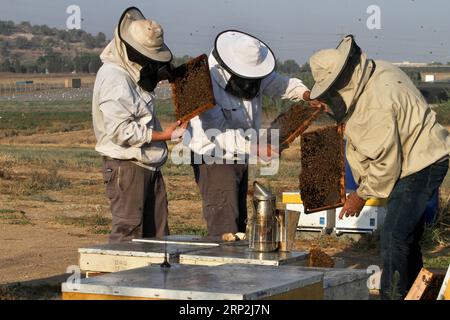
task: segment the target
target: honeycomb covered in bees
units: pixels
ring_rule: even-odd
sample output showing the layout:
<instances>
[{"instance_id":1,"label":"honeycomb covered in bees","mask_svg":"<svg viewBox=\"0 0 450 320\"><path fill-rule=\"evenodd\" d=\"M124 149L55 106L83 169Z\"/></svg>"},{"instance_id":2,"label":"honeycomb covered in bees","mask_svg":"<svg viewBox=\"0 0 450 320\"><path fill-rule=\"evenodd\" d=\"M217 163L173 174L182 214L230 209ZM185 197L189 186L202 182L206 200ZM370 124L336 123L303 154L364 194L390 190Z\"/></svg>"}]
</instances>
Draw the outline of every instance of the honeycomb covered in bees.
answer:
<instances>
[{"instance_id":1,"label":"honeycomb covered in bees","mask_svg":"<svg viewBox=\"0 0 450 320\"><path fill-rule=\"evenodd\" d=\"M343 133L343 125L322 128L302 135L301 144L301 162L300 185L301 194L306 214L342 206L345 201L345 167Z\"/></svg>"},{"instance_id":2,"label":"honeycomb covered in bees","mask_svg":"<svg viewBox=\"0 0 450 320\"><path fill-rule=\"evenodd\" d=\"M172 86L173 96L175 107L176 118L184 122L190 120L196 116L210 108L214 107L215 103L210 74L207 56L203 55L195 59L191 60L184 64L178 67L174 70Z\"/></svg>"}]
</instances>

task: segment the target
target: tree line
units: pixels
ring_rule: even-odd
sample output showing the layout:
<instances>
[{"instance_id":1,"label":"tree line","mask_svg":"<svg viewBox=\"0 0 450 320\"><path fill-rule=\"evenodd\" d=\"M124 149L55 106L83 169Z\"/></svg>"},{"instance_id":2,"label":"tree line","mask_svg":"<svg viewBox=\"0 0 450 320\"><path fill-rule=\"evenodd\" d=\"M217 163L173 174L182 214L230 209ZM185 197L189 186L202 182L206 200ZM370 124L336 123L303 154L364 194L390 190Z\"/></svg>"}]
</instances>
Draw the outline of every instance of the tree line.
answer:
<instances>
[{"instance_id":1,"label":"tree line","mask_svg":"<svg viewBox=\"0 0 450 320\"><path fill-rule=\"evenodd\" d=\"M62 55L61 53L50 52L38 58L34 61L24 62L17 58L5 58L0 65L0 72L23 73L69 73L73 72L80 73L96 73L101 66L102 63L98 54L88 53L80 53L79 55L73 56Z\"/></svg>"},{"instance_id":2,"label":"tree line","mask_svg":"<svg viewBox=\"0 0 450 320\"><path fill-rule=\"evenodd\" d=\"M18 37L15 44L18 49L30 49L58 45L64 46L72 43L82 43L84 47L90 49L103 47L106 41L106 35L100 31L95 37L83 30L62 30L55 28L51 28L46 25L32 25L28 22L22 22L16 25L13 21L4 21L0 20L0 35L5 36L9 36L18 33L28 33L33 35L31 41L24 37Z\"/></svg>"},{"instance_id":3,"label":"tree line","mask_svg":"<svg viewBox=\"0 0 450 320\"><path fill-rule=\"evenodd\" d=\"M62 30L44 25L32 25L28 22L23 22L16 24L12 21L4 21L0 20L0 57L2 57L0 64L0 72L25 73L68 73L72 72L83 73L96 73L102 64L98 53L86 52L82 52L82 49L99 49L105 47L107 42L105 34L101 32L94 36L82 30ZM299 76L307 82L311 78L310 73L310 69L308 64L301 66L293 60L281 61L277 60L277 71L281 73L293 76ZM182 64L193 57L186 55L182 57L174 57L173 63L177 66ZM25 58L23 51L29 52L36 51L41 51L38 58ZM3 38L14 34L20 34L12 40ZM81 48L73 49L73 44L77 43L82 44ZM28 34L32 34L32 37L27 37L20 35L21 33Z\"/></svg>"}]
</instances>

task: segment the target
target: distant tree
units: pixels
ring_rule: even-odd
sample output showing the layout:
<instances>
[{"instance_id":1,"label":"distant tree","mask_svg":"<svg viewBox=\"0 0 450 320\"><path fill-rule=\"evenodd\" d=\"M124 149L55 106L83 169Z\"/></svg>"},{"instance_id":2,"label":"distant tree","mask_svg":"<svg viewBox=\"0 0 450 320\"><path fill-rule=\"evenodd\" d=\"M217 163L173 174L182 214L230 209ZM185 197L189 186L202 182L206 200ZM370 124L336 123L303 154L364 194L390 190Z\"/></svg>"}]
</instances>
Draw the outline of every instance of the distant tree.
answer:
<instances>
[{"instance_id":1,"label":"distant tree","mask_svg":"<svg viewBox=\"0 0 450 320\"><path fill-rule=\"evenodd\" d=\"M72 30L66 31L68 36L68 41L72 43L82 42L82 37L85 32L83 30L73 29Z\"/></svg>"},{"instance_id":2,"label":"distant tree","mask_svg":"<svg viewBox=\"0 0 450 320\"><path fill-rule=\"evenodd\" d=\"M25 70L24 73L38 73L38 67L36 63L32 62L33 63L27 63L22 66L23 69Z\"/></svg>"},{"instance_id":3,"label":"distant tree","mask_svg":"<svg viewBox=\"0 0 450 320\"><path fill-rule=\"evenodd\" d=\"M70 39L69 34L67 31L63 30L59 30L57 33L57 38L62 41L67 42L69 42Z\"/></svg>"},{"instance_id":4,"label":"distant tree","mask_svg":"<svg viewBox=\"0 0 450 320\"><path fill-rule=\"evenodd\" d=\"M37 72L40 73L45 73L46 69L46 60L45 56L42 56L38 58L36 62Z\"/></svg>"},{"instance_id":5,"label":"distant tree","mask_svg":"<svg viewBox=\"0 0 450 320\"><path fill-rule=\"evenodd\" d=\"M43 65L44 69L48 70L51 73L58 73L63 72L63 59L61 54L59 53L51 52L43 56L38 59L38 64Z\"/></svg>"},{"instance_id":6,"label":"distant tree","mask_svg":"<svg viewBox=\"0 0 450 320\"><path fill-rule=\"evenodd\" d=\"M31 32L32 28L31 23L27 21L24 21L20 23L17 27L19 29L24 32Z\"/></svg>"},{"instance_id":7,"label":"distant tree","mask_svg":"<svg viewBox=\"0 0 450 320\"><path fill-rule=\"evenodd\" d=\"M420 72L411 70L403 70L409 77L415 85L419 85L421 82L422 81Z\"/></svg>"},{"instance_id":8,"label":"distant tree","mask_svg":"<svg viewBox=\"0 0 450 320\"><path fill-rule=\"evenodd\" d=\"M300 72L311 72L311 68L309 64L310 63L306 63L302 65L300 69Z\"/></svg>"},{"instance_id":9,"label":"distant tree","mask_svg":"<svg viewBox=\"0 0 450 320\"><path fill-rule=\"evenodd\" d=\"M11 68L12 72L17 73L22 73L23 69L22 66L20 62L21 61L17 59L13 59L11 62Z\"/></svg>"},{"instance_id":10,"label":"distant tree","mask_svg":"<svg viewBox=\"0 0 450 320\"><path fill-rule=\"evenodd\" d=\"M428 64L431 66L440 66L444 65L440 62L433 62Z\"/></svg>"},{"instance_id":11,"label":"distant tree","mask_svg":"<svg viewBox=\"0 0 450 320\"><path fill-rule=\"evenodd\" d=\"M303 72L299 74L298 75L297 77L301 79L305 85L309 88L312 88L315 82L311 72Z\"/></svg>"},{"instance_id":12,"label":"distant tree","mask_svg":"<svg viewBox=\"0 0 450 320\"><path fill-rule=\"evenodd\" d=\"M300 72L300 66L293 60L286 60L284 63L284 67L287 73L293 74L296 73Z\"/></svg>"},{"instance_id":13,"label":"distant tree","mask_svg":"<svg viewBox=\"0 0 450 320\"><path fill-rule=\"evenodd\" d=\"M73 61L75 71L78 73L93 73L97 72L101 65L102 64L100 59L98 55L97 54L85 53L81 53L76 56Z\"/></svg>"},{"instance_id":14,"label":"distant tree","mask_svg":"<svg viewBox=\"0 0 450 320\"><path fill-rule=\"evenodd\" d=\"M9 58L5 59L4 59L0 65L0 71L3 72L13 72L13 71L10 60L9 59Z\"/></svg>"},{"instance_id":15,"label":"distant tree","mask_svg":"<svg viewBox=\"0 0 450 320\"><path fill-rule=\"evenodd\" d=\"M5 35L11 35L15 30L15 25L13 21L1 21L0 19L0 34Z\"/></svg>"},{"instance_id":16,"label":"distant tree","mask_svg":"<svg viewBox=\"0 0 450 320\"><path fill-rule=\"evenodd\" d=\"M96 46L96 42L95 38L91 35L87 33L84 33L82 36L82 40L86 48L91 49L95 48Z\"/></svg>"},{"instance_id":17,"label":"distant tree","mask_svg":"<svg viewBox=\"0 0 450 320\"><path fill-rule=\"evenodd\" d=\"M42 36L36 35L34 35L29 42L30 49L32 49L32 50L41 48L43 43L43 39Z\"/></svg>"},{"instance_id":18,"label":"distant tree","mask_svg":"<svg viewBox=\"0 0 450 320\"><path fill-rule=\"evenodd\" d=\"M97 72L100 68L102 66L102 62L99 56L97 55L92 55L90 59L89 66L88 64L88 69L89 73L97 73Z\"/></svg>"},{"instance_id":19,"label":"distant tree","mask_svg":"<svg viewBox=\"0 0 450 320\"><path fill-rule=\"evenodd\" d=\"M46 37L42 42L42 47L45 49L52 49L58 47L58 42L55 38L51 37Z\"/></svg>"},{"instance_id":20,"label":"distant tree","mask_svg":"<svg viewBox=\"0 0 450 320\"><path fill-rule=\"evenodd\" d=\"M20 36L15 39L16 48L17 47L19 49L26 49L30 47L30 44L27 38Z\"/></svg>"},{"instance_id":21,"label":"distant tree","mask_svg":"<svg viewBox=\"0 0 450 320\"><path fill-rule=\"evenodd\" d=\"M49 36L54 35L56 34L55 30L51 28L46 25L43 25L39 26L39 33L43 35Z\"/></svg>"},{"instance_id":22,"label":"distant tree","mask_svg":"<svg viewBox=\"0 0 450 320\"><path fill-rule=\"evenodd\" d=\"M0 55L4 57L8 57L10 55L9 46L9 42L2 39L0 41Z\"/></svg>"},{"instance_id":23,"label":"distant tree","mask_svg":"<svg viewBox=\"0 0 450 320\"><path fill-rule=\"evenodd\" d=\"M279 60L277 60L277 71L281 73L290 74L295 74L300 72L300 66L293 60L288 60L284 62L282 62Z\"/></svg>"},{"instance_id":24,"label":"distant tree","mask_svg":"<svg viewBox=\"0 0 450 320\"><path fill-rule=\"evenodd\" d=\"M105 44L106 40L106 36L103 32L99 32L95 38L95 47L97 47L97 48L101 47Z\"/></svg>"},{"instance_id":25,"label":"distant tree","mask_svg":"<svg viewBox=\"0 0 450 320\"><path fill-rule=\"evenodd\" d=\"M62 59L62 64L61 69L62 67L62 72L66 73L70 73L70 72L74 71L74 65L73 60L71 57L67 56L63 56Z\"/></svg>"}]
</instances>

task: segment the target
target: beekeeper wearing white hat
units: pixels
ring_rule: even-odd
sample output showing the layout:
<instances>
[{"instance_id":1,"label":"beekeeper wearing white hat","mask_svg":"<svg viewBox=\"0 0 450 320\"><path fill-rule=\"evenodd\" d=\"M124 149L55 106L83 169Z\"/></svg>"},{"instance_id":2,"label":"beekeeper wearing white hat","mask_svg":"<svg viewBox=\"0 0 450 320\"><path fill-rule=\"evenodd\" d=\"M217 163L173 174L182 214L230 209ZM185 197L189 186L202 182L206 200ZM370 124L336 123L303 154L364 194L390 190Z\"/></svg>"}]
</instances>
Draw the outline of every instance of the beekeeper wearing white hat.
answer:
<instances>
[{"instance_id":1,"label":"beekeeper wearing white hat","mask_svg":"<svg viewBox=\"0 0 450 320\"><path fill-rule=\"evenodd\" d=\"M163 131L156 115L154 90L158 82L169 77L172 54L164 42L163 28L153 20L147 20L137 8L132 7L126 10L121 17L113 39L101 54L103 65L98 72L93 92L93 124L97 140L96 151L104 158L103 173L107 196L110 201L112 216L112 231L110 237L110 243L129 241L135 238L162 236L168 234L167 214L167 197L163 178L160 170L166 161L168 154L166 141L181 135L183 131L178 122L173 124Z\"/></svg>"},{"instance_id":2,"label":"beekeeper wearing white hat","mask_svg":"<svg viewBox=\"0 0 450 320\"><path fill-rule=\"evenodd\" d=\"M310 64L316 83L311 93L311 97L327 101L337 121L346 123L347 157L356 181L359 185L357 191L348 197L341 214L340 218L359 215L367 199L372 198L389 198L387 216L381 234L381 252L383 260L383 270L381 284L381 297L384 299L404 297L415 280L423 265L420 244L424 228L425 210L428 202L444 180L449 167L450 139L449 132L437 122L436 115L428 105L422 95L405 73L388 62L370 60L360 49L352 36L346 36L337 48L320 51L311 57ZM399 276L398 288L392 288L395 284L394 276L397 272ZM399 296L394 296L394 289L398 289Z\"/></svg>"},{"instance_id":3,"label":"beekeeper wearing white hat","mask_svg":"<svg viewBox=\"0 0 450 320\"><path fill-rule=\"evenodd\" d=\"M214 237L229 233L246 233L248 174L248 162L238 162L250 154L244 132L249 129L259 130L261 126L263 96L278 97L295 101L309 100L309 90L300 80L286 77L275 73L276 60L272 51L265 43L250 35L239 31L230 30L221 33L216 37L214 49L208 58L214 94L217 105L212 109L193 119L190 124L185 142L193 152L193 168L203 201L203 215L206 220L209 235ZM318 107L320 102L311 102Z\"/></svg>"}]
</instances>

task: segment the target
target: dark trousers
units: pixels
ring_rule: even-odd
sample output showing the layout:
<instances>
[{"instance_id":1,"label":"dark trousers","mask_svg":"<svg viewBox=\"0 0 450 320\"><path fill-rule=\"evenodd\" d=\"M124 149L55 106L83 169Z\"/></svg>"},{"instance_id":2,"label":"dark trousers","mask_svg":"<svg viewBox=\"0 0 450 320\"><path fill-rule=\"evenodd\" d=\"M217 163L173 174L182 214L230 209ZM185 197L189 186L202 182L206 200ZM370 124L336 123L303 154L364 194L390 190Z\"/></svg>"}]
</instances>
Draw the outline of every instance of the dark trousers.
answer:
<instances>
[{"instance_id":1,"label":"dark trousers","mask_svg":"<svg viewBox=\"0 0 450 320\"><path fill-rule=\"evenodd\" d=\"M110 243L117 243L129 241L138 238L162 237L169 234L168 223L168 204L164 181L161 172L158 171L154 172L139 166L129 161L109 160L105 160L103 166L103 175L106 188L106 193L109 200L112 214L112 231L110 237Z\"/></svg>"},{"instance_id":2,"label":"dark trousers","mask_svg":"<svg viewBox=\"0 0 450 320\"><path fill-rule=\"evenodd\" d=\"M429 201L434 193L441 185L448 171L449 161L445 161L433 165L419 172L398 181L389 200L386 219L381 234L381 253L383 261L383 271L381 279L381 298L386 300L393 299L401 299L405 297L420 272L423 265L420 242L423 235L425 222L425 210Z\"/></svg>"},{"instance_id":3,"label":"dark trousers","mask_svg":"<svg viewBox=\"0 0 450 320\"><path fill-rule=\"evenodd\" d=\"M199 187L203 202L203 215L207 223L208 233L210 237L217 237L229 233L246 232L247 208L248 174L248 166L239 164L203 164L201 165L193 165L194 172L196 181Z\"/></svg>"}]
</instances>

